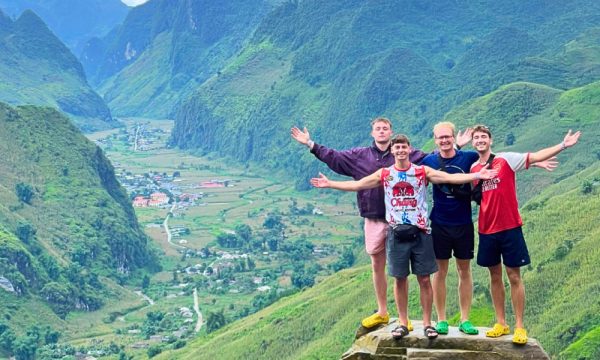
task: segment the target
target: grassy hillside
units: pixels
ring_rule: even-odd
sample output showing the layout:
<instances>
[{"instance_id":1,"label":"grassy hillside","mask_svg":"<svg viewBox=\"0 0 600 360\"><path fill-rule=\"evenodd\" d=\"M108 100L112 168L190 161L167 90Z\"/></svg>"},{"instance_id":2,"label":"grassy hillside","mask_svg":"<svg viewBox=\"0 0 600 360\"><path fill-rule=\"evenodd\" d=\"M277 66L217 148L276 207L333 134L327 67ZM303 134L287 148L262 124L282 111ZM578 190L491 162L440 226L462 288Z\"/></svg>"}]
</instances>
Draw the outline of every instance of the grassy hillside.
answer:
<instances>
[{"instance_id":1,"label":"grassy hillside","mask_svg":"<svg viewBox=\"0 0 600 360\"><path fill-rule=\"evenodd\" d=\"M161 354L158 359L212 359L216 358L275 359L338 358L351 344L358 319L364 314L370 312L372 306L364 301L371 297L370 271L366 266L349 270L345 270L330 277L313 288L285 298L257 313L229 325L203 339L197 339L180 351Z\"/></svg>"},{"instance_id":2,"label":"grassy hillside","mask_svg":"<svg viewBox=\"0 0 600 360\"><path fill-rule=\"evenodd\" d=\"M430 125L454 107L471 98L483 95L503 85L517 81L535 82L561 90L583 85L599 79L595 20L600 14L597 3L580 1L567 6L516 2L471 2L439 1L433 4L406 1L400 6L395 2L333 1L304 1L284 3L264 19L251 40L223 69L205 82L177 110L172 144L182 148L210 152L232 152L240 161L253 160L276 169L287 161L287 170L299 176L299 183L306 184L307 160L296 161L297 144L289 142L289 128L293 125L307 125L316 142L343 148L370 143L368 120L374 116L385 115L394 120L398 131L408 133L418 146L430 136ZM230 141L231 135L242 140L242 144Z\"/></svg>"},{"instance_id":3,"label":"grassy hillside","mask_svg":"<svg viewBox=\"0 0 600 360\"><path fill-rule=\"evenodd\" d=\"M596 243L599 234L596 225L600 208L600 169L596 164L589 169L549 187L544 193L528 202L522 210L525 226L524 230L533 260L532 265L524 270L527 298L526 324L531 336L536 337L550 354L562 359L596 359L599 354L596 345L599 341L598 332L600 322L598 305L594 298L599 282L594 267L598 254ZM202 359L223 358L274 359L337 358L350 346L360 318L372 310L373 300L369 266L364 266L340 272L326 279L312 288L285 298L260 312L233 323L207 336L191 342L183 349L160 354L159 359ZM485 269L474 266L475 296L472 320L479 325L492 326L493 319ZM412 318L420 318L416 283L411 283L410 310ZM458 313L456 299L450 295L448 311ZM591 192L583 194L581 184L587 180L593 183ZM449 289L456 288L455 274L451 274ZM388 298L389 306L393 306L391 291Z\"/></svg>"},{"instance_id":4,"label":"grassy hillside","mask_svg":"<svg viewBox=\"0 0 600 360\"><path fill-rule=\"evenodd\" d=\"M88 85L82 66L72 54L48 28L38 16L30 11L26 11L14 22L0 11L0 101L15 105L28 104L50 106L60 110L69 115L79 128L85 131L115 127L120 124L113 118L103 99Z\"/></svg>"},{"instance_id":5,"label":"grassy hillside","mask_svg":"<svg viewBox=\"0 0 600 360\"><path fill-rule=\"evenodd\" d=\"M226 59L237 53L260 20L271 7L268 0L241 1L174 1L157 0L132 9L122 25L110 34L89 44L81 59L93 82L100 85L100 90L115 114L126 116L149 116L155 118L170 117L176 104L188 95L209 77L217 73L222 67Z\"/></svg>"},{"instance_id":6,"label":"grassy hillside","mask_svg":"<svg viewBox=\"0 0 600 360\"><path fill-rule=\"evenodd\" d=\"M448 113L445 118L454 122L461 128L480 123L486 124L491 128L494 142L492 147L494 152L507 151L525 152L538 150L559 143L570 128L584 132L578 145L559 155L560 166L554 173L549 174L539 170L526 171L518 175L519 183L518 194L522 203L538 193L550 184L557 182L589 166L600 158L600 150L594 143L599 134L600 106L600 81L585 86L566 91L562 91L537 84L525 83L516 83L507 85L487 95L470 101Z\"/></svg>"},{"instance_id":7,"label":"grassy hillside","mask_svg":"<svg viewBox=\"0 0 600 360\"><path fill-rule=\"evenodd\" d=\"M4 306L0 307L0 319L18 335L26 330L18 324L31 323L31 312L26 312L37 303L41 315L38 325L61 324L56 319L76 310L81 311L96 310L115 297L119 290L105 284L117 282L122 284L137 278L141 273L158 267L155 255L149 248L146 237L140 228L126 193L116 180L112 166L99 148L85 138L67 118L54 109L29 106L14 108L0 103L0 151L4 154L0 160L0 261L0 274L9 281L14 291L2 294ZM0 347L11 350L5 341Z\"/></svg>"}]
</instances>

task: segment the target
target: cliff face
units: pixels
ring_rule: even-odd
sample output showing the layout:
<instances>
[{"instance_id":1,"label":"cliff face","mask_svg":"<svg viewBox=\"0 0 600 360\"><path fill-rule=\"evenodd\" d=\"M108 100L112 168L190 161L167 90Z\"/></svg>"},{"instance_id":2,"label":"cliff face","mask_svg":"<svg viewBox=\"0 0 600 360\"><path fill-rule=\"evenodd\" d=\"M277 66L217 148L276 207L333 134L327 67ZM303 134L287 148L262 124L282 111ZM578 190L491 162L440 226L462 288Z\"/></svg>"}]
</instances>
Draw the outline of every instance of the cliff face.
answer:
<instances>
[{"instance_id":1,"label":"cliff face","mask_svg":"<svg viewBox=\"0 0 600 360\"><path fill-rule=\"evenodd\" d=\"M511 335L504 336L494 339L485 337L486 328L479 328L479 335L473 336L460 333L456 327L451 327L448 335L441 335L436 339L430 340L423 336L423 327L421 322L413 322L415 329L406 337L400 340L394 340L390 332L396 325L395 321L366 334L358 332L356 340L350 349L342 356L343 360L389 359L406 360L442 359L463 360L493 360L550 359L538 342L531 338L525 346L518 346L513 344Z\"/></svg>"}]
</instances>

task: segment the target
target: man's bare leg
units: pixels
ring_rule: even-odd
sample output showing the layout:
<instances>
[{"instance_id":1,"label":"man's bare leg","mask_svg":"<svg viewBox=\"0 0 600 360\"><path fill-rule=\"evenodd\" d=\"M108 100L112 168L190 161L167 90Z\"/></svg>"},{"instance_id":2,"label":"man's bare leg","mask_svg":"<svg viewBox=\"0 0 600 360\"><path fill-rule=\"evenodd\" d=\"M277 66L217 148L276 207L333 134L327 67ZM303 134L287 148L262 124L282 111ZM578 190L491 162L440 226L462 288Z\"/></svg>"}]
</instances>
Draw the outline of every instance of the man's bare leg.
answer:
<instances>
[{"instance_id":1,"label":"man's bare leg","mask_svg":"<svg viewBox=\"0 0 600 360\"><path fill-rule=\"evenodd\" d=\"M502 266L503 265L499 264L488 268L490 275L490 283L492 299L493 304L496 318L496 322L506 327L505 310L505 293L504 286L502 278Z\"/></svg>"},{"instance_id":2,"label":"man's bare leg","mask_svg":"<svg viewBox=\"0 0 600 360\"><path fill-rule=\"evenodd\" d=\"M448 269L449 259L436 259L438 267L438 271L433 274L432 284L433 288L434 303L435 305L438 321L446 321L446 280Z\"/></svg>"},{"instance_id":3,"label":"man's bare leg","mask_svg":"<svg viewBox=\"0 0 600 360\"><path fill-rule=\"evenodd\" d=\"M370 255L371 259L372 269L372 276L375 293L377 301L378 309L377 311L379 315L384 316L388 313L387 304L387 280L385 272L386 258L386 254L385 249L376 254Z\"/></svg>"},{"instance_id":4,"label":"man's bare leg","mask_svg":"<svg viewBox=\"0 0 600 360\"><path fill-rule=\"evenodd\" d=\"M520 268L516 268L506 267L507 275L510 283L511 295L511 300L513 308L515 315L515 328L524 328L523 321L523 317L525 305L525 291L520 272Z\"/></svg>"},{"instance_id":5,"label":"man's bare leg","mask_svg":"<svg viewBox=\"0 0 600 360\"><path fill-rule=\"evenodd\" d=\"M394 295L399 318L399 322L401 325L408 326L408 280L405 276L404 278L395 278L394 289Z\"/></svg>"},{"instance_id":6,"label":"man's bare leg","mask_svg":"<svg viewBox=\"0 0 600 360\"><path fill-rule=\"evenodd\" d=\"M419 284L420 290L420 300L422 308L423 314L423 324L425 327L431 325L431 316L433 300L433 292L431 283L430 279L430 275L418 275L417 278Z\"/></svg>"},{"instance_id":7,"label":"man's bare leg","mask_svg":"<svg viewBox=\"0 0 600 360\"><path fill-rule=\"evenodd\" d=\"M470 264L470 259L456 259L457 269L459 277L459 282L458 287L461 318L461 322L468 320L471 306L472 302L473 292L473 283Z\"/></svg>"}]
</instances>

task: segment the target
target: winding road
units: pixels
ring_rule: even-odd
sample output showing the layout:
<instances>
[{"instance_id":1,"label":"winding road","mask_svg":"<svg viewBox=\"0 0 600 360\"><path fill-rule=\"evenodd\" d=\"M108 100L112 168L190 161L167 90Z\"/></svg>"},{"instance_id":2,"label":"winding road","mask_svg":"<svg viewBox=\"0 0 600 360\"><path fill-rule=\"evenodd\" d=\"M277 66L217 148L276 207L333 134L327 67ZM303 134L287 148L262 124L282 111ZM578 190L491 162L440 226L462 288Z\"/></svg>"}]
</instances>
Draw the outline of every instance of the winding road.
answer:
<instances>
[{"instance_id":1,"label":"winding road","mask_svg":"<svg viewBox=\"0 0 600 360\"><path fill-rule=\"evenodd\" d=\"M198 333L200 330L203 324L203 318L202 314L199 309L199 303L197 291L197 288L194 288L193 294L194 298L194 310L197 314L198 318L195 328L195 332Z\"/></svg>"}]
</instances>

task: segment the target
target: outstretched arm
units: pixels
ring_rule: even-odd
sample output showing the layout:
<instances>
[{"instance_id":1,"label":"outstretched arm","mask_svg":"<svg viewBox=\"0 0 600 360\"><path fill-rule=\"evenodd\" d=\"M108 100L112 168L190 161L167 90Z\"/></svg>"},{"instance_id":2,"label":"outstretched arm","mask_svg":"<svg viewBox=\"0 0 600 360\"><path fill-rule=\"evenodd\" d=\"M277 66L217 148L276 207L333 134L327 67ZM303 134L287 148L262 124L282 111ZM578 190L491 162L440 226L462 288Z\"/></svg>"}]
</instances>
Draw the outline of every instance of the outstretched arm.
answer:
<instances>
[{"instance_id":1,"label":"outstretched arm","mask_svg":"<svg viewBox=\"0 0 600 360\"><path fill-rule=\"evenodd\" d=\"M543 149L529 155L529 162L533 164L534 163L546 160L556 155L563 150L570 147L574 146L577 142L581 134L580 130L572 134L572 130L569 130L561 143L554 146Z\"/></svg>"},{"instance_id":2,"label":"outstretched arm","mask_svg":"<svg viewBox=\"0 0 600 360\"><path fill-rule=\"evenodd\" d=\"M361 152L369 149L363 148L355 148L341 151L325 147L325 146L317 144L310 138L310 135L306 127L302 130L296 127L291 127L291 137L299 143L307 146L312 154L318 159L327 165L333 171L341 175L355 177L356 173L356 162L364 156Z\"/></svg>"},{"instance_id":3,"label":"outstretched arm","mask_svg":"<svg viewBox=\"0 0 600 360\"><path fill-rule=\"evenodd\" d=\"M306 146L310 149L314 146L314 142L310 140L310 135L306 127L302 130L296 127L292 127L291 130L291 134L292 138L296 140L299 143Z\"/></svg>"},{"instance_id":4,"label":"outstretched arm","mask_svg":"<svg viewBox=\"0 0 600 360\"><path fill-rule=\"evenodd\" d=\"M329 188L346 191L357 191L367 189L375 188L381 185L381 169L374 173L363 178L357 181L334 181L330 180L324 175L320 172L318 178L312 178L310 181L313 186L319 188Z\"/></svg>"},{"instance_id":5,"label":"outstretched arm","mask_svg":"<svg viewBox=\"0 0 600 360\"><path fill-rule=\"evenodd\" d=\"M463 174L458 173L456 174L451 174L441 171L435 170L429 167L425 166L426 174L429 181L435 184L443 183L454 184L459 184L468 183L473 181L482 179L483 180L491 179L497 175L497 171L492 169L482 168L480 172L475 173Z\"/></svg>"}]
</instances>

